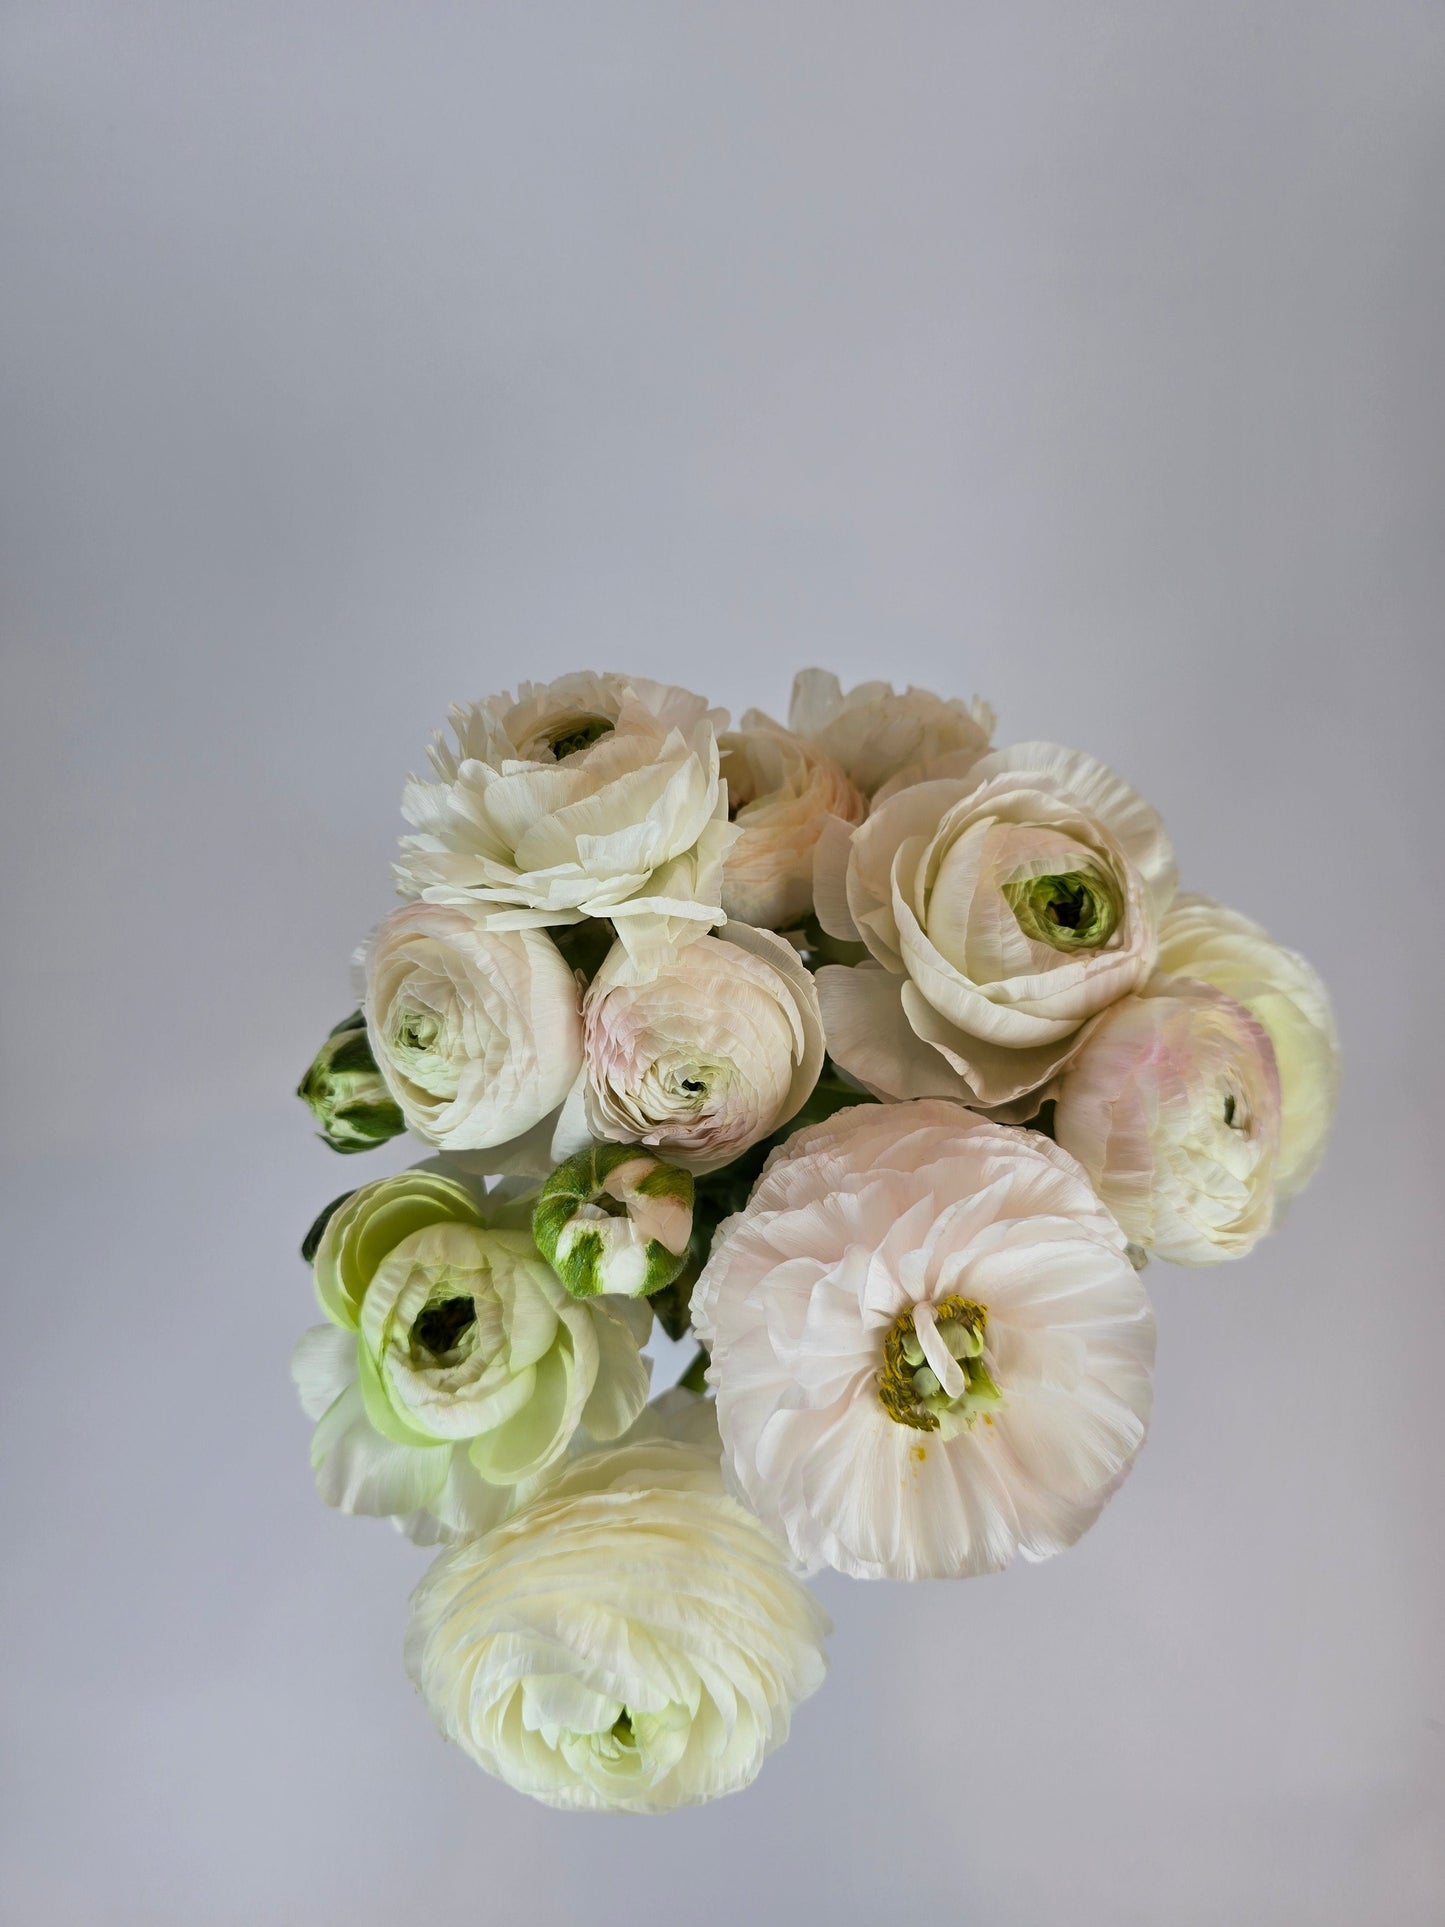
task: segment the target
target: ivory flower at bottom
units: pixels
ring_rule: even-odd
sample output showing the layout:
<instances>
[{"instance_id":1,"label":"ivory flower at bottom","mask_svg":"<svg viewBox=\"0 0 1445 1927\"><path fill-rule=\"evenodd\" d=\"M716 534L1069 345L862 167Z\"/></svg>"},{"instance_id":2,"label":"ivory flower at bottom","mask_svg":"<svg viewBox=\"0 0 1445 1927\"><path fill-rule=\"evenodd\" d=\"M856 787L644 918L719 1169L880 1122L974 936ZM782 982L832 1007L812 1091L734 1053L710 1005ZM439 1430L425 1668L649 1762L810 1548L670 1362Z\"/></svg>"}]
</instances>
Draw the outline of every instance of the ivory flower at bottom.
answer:
<instances>
[{"instance_id":1,"label":"ivory flower at bottom","mask_svg":"<svg viewBox=\"0 0 1445 1927\"><path fill-rule=\"evenodd\" d=\"M745 1787L788 1732L792 1708L822 1684L826 1617L786 1566L783 1554L753 1517L723 1491L717 1449L653 1438L580 1457L498 1530L442 1554L414 1592L406 1645L407 1668L442 1731L482 1766L520 1791L559 1808L659 1812L708 1800Z\"/></svg>"},{"instance_id":2,"label":"ivory flower at bottom","mask_svg":"<svg viewBox=\"0 0 1445 1927\"><path fill-rule=\"evenodd\" d=\"M723 1224L692 1300L693 1327L712 1350L710 1373L725 1450L743 1494L807 1570L827 1564L856 1577L924 1578L977 1574L1056 1553L1079 1539L1127 1472L1144 1438L1151 1402L1154 1317L1119 1230L1073 1158L1039 1134L985 1121L946 1101L922 1099L889 1106L858 1105L792 1137L772 1155L744 1211Z\"/></svg>"}]
</instances>

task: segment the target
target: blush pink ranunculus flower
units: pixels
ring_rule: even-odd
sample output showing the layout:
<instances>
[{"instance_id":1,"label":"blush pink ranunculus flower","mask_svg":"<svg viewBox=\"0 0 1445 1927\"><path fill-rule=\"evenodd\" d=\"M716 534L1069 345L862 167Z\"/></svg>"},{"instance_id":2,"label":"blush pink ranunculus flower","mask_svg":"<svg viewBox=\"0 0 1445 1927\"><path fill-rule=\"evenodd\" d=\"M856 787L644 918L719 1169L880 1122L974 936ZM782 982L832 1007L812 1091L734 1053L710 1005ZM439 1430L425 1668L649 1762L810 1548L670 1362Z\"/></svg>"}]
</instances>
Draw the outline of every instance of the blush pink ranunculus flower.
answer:
<instances>
[{"instance_id":1,"label":"blush pink ranunculus flower","mask_svg":"<svg viewBox=\"0 0 1445 1927\"><path fill-rule=\"evenodd\" d=\"M1054 1119L1057 1141L1076 1156L1132 1241L1154 1254L1183 1264L1204 1265L1243 1255L1270 1229L1275 1206L1275 1174L1280 1138L1280 1087L1274 1051L1265 1028L1235 999L1188 978L1156 976L1142 992L1116 1005L1097 1020L1061 1082Z\"/></svg>"},{"instance_id":2,"label":"blush pink ranunculus flower","mask_svg":"<svg viewBox=\"0 0 1445 1927\"><path fill-rule=\"evenodd\" d=\"M593 1137L649 1146L667 1161L697 1173L713 1170L729 1162L794 1116L814 1088L824 1059L823 1029L813 978L789 944L771 932L729 922L720 936L699 938L640 980L621 945L611 952L589 988L583 1008L585 1118Z\"/></svg>"},{"instance_id":3,"label":"blush pink ranunculus flower","mask_svg":"<svg viewBox=\"0 0 1445 1927\"><path fill-rule=\"evenodd\" d=\"M925 1578L979 1574L1057 1553L1080 1538L1127 1472L1144 1438L1151 1405L1154 1317L1120 1231L1075 1160L1041 1134L991 1122L947 1101L923 1100L888 1106L860 1104L794 1136L772 1155L745 1209L722 1225L692 1301L693 1326L708 1346L722 1438L740 1491L807 1570L827 1565L857 1577Z\"/></svg>"}]
</instances>

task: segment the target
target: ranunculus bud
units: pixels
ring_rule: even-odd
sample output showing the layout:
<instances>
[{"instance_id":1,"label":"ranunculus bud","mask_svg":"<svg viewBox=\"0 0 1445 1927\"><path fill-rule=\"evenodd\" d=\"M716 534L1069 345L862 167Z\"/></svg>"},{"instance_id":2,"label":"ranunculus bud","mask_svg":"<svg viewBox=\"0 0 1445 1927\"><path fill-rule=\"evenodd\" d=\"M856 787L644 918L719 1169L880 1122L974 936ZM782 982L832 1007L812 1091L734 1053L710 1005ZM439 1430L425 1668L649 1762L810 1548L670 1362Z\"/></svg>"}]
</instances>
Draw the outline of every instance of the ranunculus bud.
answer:
<instances>
[{"instance_id":1,"label":"ranunculus bud","mask_svg":"<svg viewBox=\"0 0 1445 1927\"><path fill-rule=\"evenodd\" d=\"M612 1293L633 1297L649 1296L672 1282L686 1259L692 1225L694 1188L693 1176L629 1145L595 1144L558 1167L544 1185L533 1219L533 1239L569 1292L577 1299Z\"/></svg>"},{"instance_id":2,"label":"ranunculus bud","mask_svg":"<svg viewBox=\"0 0 1445 1927\"><path fill-rule=\"evenodd\" d=\"M1280 1127L1280 1086L1269 1035L1243 1005L1199 981L1156 975L1140 994L1123 999L1098 1018L1062 1079L1054 1115L1056 1141L1076 1157L1131 1241L1162 1258L1194 1266L1244 1255L1272 1224Z\"/></svg>"},{"instance_id":3,"label":"ranunculus bud","mask_svg":"<svg viewBox=\"0 0 1445 1927\"><path fill-rule=\"evenodd\" d=\"M372 1053L362 1012L357 1011L332 1029L296 1091L311 1110L321 1128L320 1135L336 1152L351 1153L367 1150L405 1131L406 1125L401 1110L393 1100Z\"/></svg>"}]
</instances>

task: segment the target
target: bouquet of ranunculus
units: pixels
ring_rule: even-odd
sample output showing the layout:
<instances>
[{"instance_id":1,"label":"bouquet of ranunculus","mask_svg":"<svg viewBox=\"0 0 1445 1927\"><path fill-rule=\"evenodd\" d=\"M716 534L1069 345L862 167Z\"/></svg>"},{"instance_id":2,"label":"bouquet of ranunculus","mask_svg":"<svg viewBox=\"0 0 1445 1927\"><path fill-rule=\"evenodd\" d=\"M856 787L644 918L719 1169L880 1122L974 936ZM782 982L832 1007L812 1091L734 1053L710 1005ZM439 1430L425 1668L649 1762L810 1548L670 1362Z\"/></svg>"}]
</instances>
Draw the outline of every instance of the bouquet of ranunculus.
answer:
<instances>
[{"instance_id":1,"label":"bouquet of ranunculus","mask_svg":"<svg viewBox=\"0 0 1445 1927\"><path fill-rule=\"evenodd\" d=\"M406 1664L442 1731L509 1784L558 1806L656 1812L742 1788L822 1678L825 1619L800 1577L827 1565L858 1577L964 1577L1051 1555L1078 1540L1128 1473L1149 1423L1155 1324L1140 1274L1150 1255L1199 1266L1246 1253L1318 1164L1334 1105L1338 1053L1327 995L1311 967L1240 914L1176 889L1175 859L1159 816L1124 780L1083 752L1037 741L994 750L987 707L805 671L796 681L788 727L750 711L737 731L688 691L622 675L577 674L457 710L431 752L435 780L407 783L397 907L356 954L358 1009L328 1036L300 1088L330 1146L353 1154L409 1130L431 1153L408 1172L363 1183L326 1207L303 1244L326 1322L303 1335L292 1362L322 1499L443 1548L412 1597ZM699 1346L679 1385L648 1405L652 1319Z\"/></svg>"}]
</instances>

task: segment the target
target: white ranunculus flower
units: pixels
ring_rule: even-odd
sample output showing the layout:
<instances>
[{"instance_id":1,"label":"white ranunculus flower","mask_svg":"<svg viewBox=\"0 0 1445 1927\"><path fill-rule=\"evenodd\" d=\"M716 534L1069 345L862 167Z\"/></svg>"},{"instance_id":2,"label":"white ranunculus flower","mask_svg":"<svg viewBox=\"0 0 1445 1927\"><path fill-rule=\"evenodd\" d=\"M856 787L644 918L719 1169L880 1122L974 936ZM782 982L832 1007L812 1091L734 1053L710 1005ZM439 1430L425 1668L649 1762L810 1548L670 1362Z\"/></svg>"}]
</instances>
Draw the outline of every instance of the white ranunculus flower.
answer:
<instances>
[{"instance_id":1,"label":"white ranunculus flower","mask_svg":"<svg viewBox=\"0 0 1445 1927\"><path fill-rule=\"evenodd\" d=\"M1076 1156L1131 1240L1159 1257L1200 1266L1243 1255L1270 1229L1274 1207L1274 1175L1280 1123L1279 1082L1270 1037L1242 1005L1208 985L1185 978L1156 976L1139 994L1123 1000L1096 1020L1060 1082L1053 1126L1058 1142Z\"/></svg>"},{"instance_id":2,"label":"white ranunculus flower","mask_svg":"<svg viewBox=\"0 0 1445 1927\"><path fill-rule=\"evenodd\" d=\"M560 1808L656 1813L707 1801L749 1785L769 1752L786 1740L792 1709L822 1683L827 1620L758 1522L723 1490L715 1437L711 1450L674 1439L647 1439L577 1458L523 1509L487 1537L444 1552L413 1593L406 1645L407 1668L442 1732L484 1768L523 1793Z\"/></svg>"},{"instance_id":3,"label":"white ranunculus flower","mask_svg":"<svg viewBox=\"0 0 1445 1927\"><path fill-rule=\"evenodd\" d=\"M835 673L809 668L795 676L789 712L789 728L833 759L862 794L870 797L892 779L906 781L912 773L938 757L951 754L966 762L987 752L995 718L989 705L976 699L969 704L911 687L899 695L885 681L866 682L845 693ZM760 712L750 712L743 723L768 721Z\"/></svg>"},{"instance_id":4,"label":"white ranunculus flower","mask_svg":"<svg viewBox=\"0 0 1445 1927\"><path fill-rule=\"evenodd\" d=\"M558 926L592 917L612 919L622 940L643 964L723 920L720 899L723 859L733 840L715 733L726 717L687 691L639 678L579 673L451 711L455 750L439 736L430 753L439 783L409 781L402 808L418 834L403 839L398 875L404 892L433 902L478 904L494 929Z\"/></svg>"},{"instance_id":5,"label":"white ranunculus flower","mask_svg":"<svg viewBox=\"0 0 1445 1927\"><path fill-rule=\"evenodd\" d=\"M644 981L636 982L619 947L607 958L583 1001L586 1118L594 1136L652 1147L666 1160L699 1173L718 1168L786 1122L803 1105L817 1081L825 1052L815 982L790 945L770 932L730 922L719 938L704 938L685 947Z\"/></svg>"},{"instance_id":6,"label":"white ranunculus flower","mask_svg":"<svg viewBox=\"0 0 1445 1927\"><path fill-rule=\"evenodd\" d=\"M1001 1570L1018 1554L1040 1560L1076 1542L1125 1475L1142 1443L1150 1410L1155 1323L1121 1231L1093 1193L1079 1164L1041 1134L993 1123L948 1102L925 1100L890 1106L858 1105L790 1138L772 1155L744 1211L723 1223L692 1299L693 1327L713 1351L709 1372L726 1452L743 1495L808 1570L826 1564L858 1577L947 1577Z\"/></svg>"},{"instance_id":7,"label":"white ranunculus flower","mask_svg":"<svg viewBox=\"0 0 1445 1927\"><path fill-rule=\"evenodd\" d=\"M1158 918L1174 895L1173 853L1158 815L1112 771L1080 752L1037 742L999 751L973 762L967 776L934 778L889 794L851 836L832 830L818 842L815 886L818 920L832 937L866 943L872 960L853 967L827 966L817 974L829 1051L838 1064L874 1094L887 1098L948 1096L1028 1114L1020 1100L1040 1091L1076 1049L1083 1022L1145 981L1154 966Z\"/></svg>"},{"instance_id":8,"label":"white ranunculus flower","mask_svg":"<svg viewBox=\"0 0 1445 1927\"><path fill-rule=\"evenodd\" d=\"M412 1132L445 1151L477 1150L511 1144L559 1108L582 1064L580 993L575 975L545 931L490 929L475 905L455 906L419 902L403 905L381 924L358 958L364 977L364 1005L371 1048L384 1080Z\"/></svg>"},{"instance_id":9,"label":"white ranunculus flower","mask_svg":"<svg viewBox=\"0 0 1445 1927\"><path fill-rule=\"evenodd\" d=\"M291 1365L304 1410L316 1421L311 1456L320 1497L344 1511L398 1518L422 1542L487 1530L537 1478L561 1461L580 1426L597 1440L616 1438L632 1423L646 1401L649 1367L640 1350L652 1322L645 1303L616 1299L583 1304L569 1297L525 1230L509 1227L510 1205L422 1168L363 1186L332 1213L313 1260L317 1295L330 1323L304 1334Z\"/></svg>"},{"instance_id":10,"label":"white ranunculus flower","mask_svg":"<svg viewBox=\"0 0 1445 1927\"><path fill-rule=\"evenodd\" d=\"M829 755L751 711L740 730L720 737L721 765L728 792L730 816L740 834L725 860L721 902L730 918L778 930L802 922L812 907L813 849L825 821L832 816L853 825L866 815L867 802Z\"/></svg>"},{"instance_id":11,"label":"white ranunculus flower","mask_svg":"<svg viewBox=\"0 0 1445 1927\"><path fill-rule=\"evenodd\" d=\"M1208 983L1244 1005L1269 1034L1277 1061L1281 1101L1280 1145L1274 1177L1281 1202L1296 1196L1313 1174L1323 1156L1336 1105L1340 1075L1339 1042L1328 993L1317 973L1304 958L1274 941L1260 926L1237 912L1199 895L1180 895L1160 926L1159 969Z\"/></svg>"}]
</instances>

